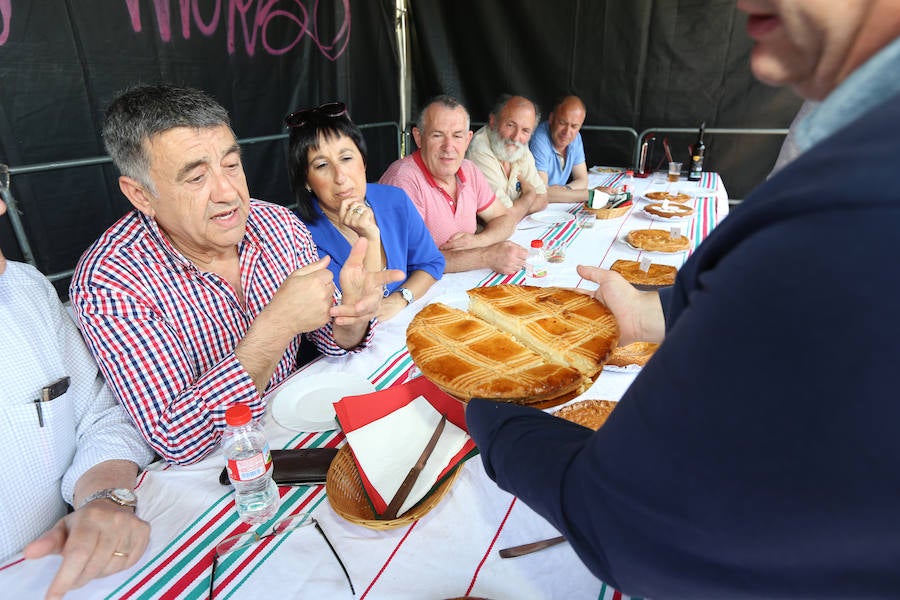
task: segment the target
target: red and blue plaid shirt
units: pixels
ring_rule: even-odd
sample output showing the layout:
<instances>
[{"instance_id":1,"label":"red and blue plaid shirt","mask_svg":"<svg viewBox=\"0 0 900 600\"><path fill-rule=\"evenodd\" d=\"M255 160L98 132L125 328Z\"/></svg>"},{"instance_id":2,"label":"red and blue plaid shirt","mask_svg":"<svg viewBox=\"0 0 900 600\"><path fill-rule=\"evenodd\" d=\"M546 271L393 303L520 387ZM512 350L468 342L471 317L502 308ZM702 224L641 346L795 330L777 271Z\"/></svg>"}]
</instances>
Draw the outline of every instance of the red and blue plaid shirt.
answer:
<instances>
[{"instance_id":1,"label":"red and blue plaid shirt","mask_svg":"<svg viewBox=\"0 0 900 600\"><path fill-rule=\"evenodd\" d=\"M286 278L295 270L319 259L315 244L305 225L286 208L252 199L244 238L238 249L245 304L243 308L230 285L218 275L202 271L177 251L161 233L155 221L134 210L110 227L81 257L70 286L70 297L83 333L108 382L150 445L168 461L183 465L198 460L215 448L225 426L225 409L236 403L247 403L257 419L265 412L266 404L257 391L253 380L234 355L234 348ZM288 346L268 385L278 384L293 371L302 336L298 335ZM320 329L306 334L324 354L339 355L347 353L336 344L330 323ZM375 320L358 349L371 342Z\"/></svg>"}]
</instances>

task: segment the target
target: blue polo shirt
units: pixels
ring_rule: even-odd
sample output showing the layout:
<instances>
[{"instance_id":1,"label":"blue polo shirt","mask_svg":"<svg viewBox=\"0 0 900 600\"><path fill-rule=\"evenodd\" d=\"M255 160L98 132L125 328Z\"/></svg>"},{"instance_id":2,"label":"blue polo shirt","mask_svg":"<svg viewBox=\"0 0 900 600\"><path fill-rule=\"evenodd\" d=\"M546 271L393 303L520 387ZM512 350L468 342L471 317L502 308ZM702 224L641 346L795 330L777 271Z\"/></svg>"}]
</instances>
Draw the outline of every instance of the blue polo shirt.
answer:
<instances>
[{"instance_id":1,"label":"blue polo shirt","mask_svg":"<svg viewBox=\"0 0 900 600\"><path fill-rule=\"evenodd\" d=\"M558 155L554 149L549 130L549 121L544 121L536 129L529 143L530 149L534 157L536 165L538 171L546 172L548 176L548 185L566 185L570 180L573 167L586 162L582 138L579 132L566 149L566 160L561 165Z\"/></svg>"}]
</instances>

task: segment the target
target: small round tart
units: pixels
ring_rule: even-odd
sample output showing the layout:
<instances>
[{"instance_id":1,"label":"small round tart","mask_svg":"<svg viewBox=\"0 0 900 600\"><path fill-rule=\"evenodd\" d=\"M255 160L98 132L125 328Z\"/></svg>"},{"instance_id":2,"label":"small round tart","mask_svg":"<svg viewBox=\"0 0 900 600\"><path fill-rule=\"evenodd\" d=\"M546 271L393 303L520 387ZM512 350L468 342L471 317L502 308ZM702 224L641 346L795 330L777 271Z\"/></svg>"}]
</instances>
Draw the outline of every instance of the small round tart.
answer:
<instances>
[{"instance_id":1,"label":"small round tart","mask_svg":"<svg viewBox=\"0 0 900 600\"><path fill-rule=\"evenodd\" d=\"M619 259L610 266L610 270L617 272L625 278L631 284L637 286L664 286L673 285L677 274L677 270L674 266L652 263L646 272L642 271L638 261Z\"/></svg>"},{"instance_id":2,"label":"small round tart","mask_svg":"<svg viewBox=\"0 0 900 600\"><path fill-rule=\"evenodd\" d=\"M644 195L647 199L658 201L667 200L671 202L683 203L691 200L691 196L684 193L672 193L664 191L656 191L654 192L649 192Z\"/></svg>"},{"instance_id":3,"label":"small round tart","mask_svg":"<svg viewBox=\"0 0 900 600\"><path fill-rule=\"evenodd\" d=\"M648 251L665 252L678 252L690 249L690 241L686 236L682 235L673 238L668 230L661 229L643 229L629 231L625 239L632 247Z\"/></svg>"},{"instance_id":4,"label":"small round tart","mask_svg":"<svg viewBox=\"0 0 900 600\"><path fill-rule=\"evenodd\" d=\"M606 421L608 417L617 405L617 402L606 400L583 400L566 406L554 412L553 415L563 419L571 421L594 430L598 430Z\"/></svg>"},{"instance_id":5,"label":"small round tart","mask_svg":"<svg viewBox=\"0 0 900 600\"><path fill-rule=\"evenodd\" d=\"M675 203L670 203L664 206L662 203L655 203L645 206L643 210L648 213L664 218L681 217L686 217L691 215L694 213L694 209L686 205Z\"/></svg>"},{"instance_id":6,"label":"small round tart","mask_svg":"<svg viewBox=\"0 0 900 600\"><path fill-rule=\"evenodd\" d=\"M657 343L645 342L634 342L634 343L622 346L616 348L607 360L606 364L621 367L626 367L630 365L644 366L659 346Z\"/></svg>"}]
</instances>

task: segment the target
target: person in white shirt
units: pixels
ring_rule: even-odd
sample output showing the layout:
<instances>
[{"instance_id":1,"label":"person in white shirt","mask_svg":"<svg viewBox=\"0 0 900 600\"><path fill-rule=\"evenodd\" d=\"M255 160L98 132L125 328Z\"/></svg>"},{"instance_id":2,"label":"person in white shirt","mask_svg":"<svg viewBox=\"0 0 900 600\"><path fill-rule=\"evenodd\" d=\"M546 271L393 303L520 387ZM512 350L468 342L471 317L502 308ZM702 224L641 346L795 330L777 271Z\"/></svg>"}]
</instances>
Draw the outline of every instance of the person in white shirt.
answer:
<instances>
[{"instance_id":1,"label":"person in white shirt","mask_svg":"<svg viewBox=\"0 0 900 600\"><path fill-rule=\"evenodd\" d=\"M0 458L0 507L0 568L18 561L15 556L20 551L27 560L61 553L63 560L47 592L47 598L60 598L68 591L95 579L132 566L142 555L149 540L150 525L136 515L133 489L138 470L150 462L154 456L99 375L98 369L81 336L49 281L30 265L7 260L0 251L0 436L6 450ZM6 214L6 204L0 199L0 215ZM14 577L15 565L2 575ZM67 513L68 504L76 509Z\"/></svg>"}]
</instances>

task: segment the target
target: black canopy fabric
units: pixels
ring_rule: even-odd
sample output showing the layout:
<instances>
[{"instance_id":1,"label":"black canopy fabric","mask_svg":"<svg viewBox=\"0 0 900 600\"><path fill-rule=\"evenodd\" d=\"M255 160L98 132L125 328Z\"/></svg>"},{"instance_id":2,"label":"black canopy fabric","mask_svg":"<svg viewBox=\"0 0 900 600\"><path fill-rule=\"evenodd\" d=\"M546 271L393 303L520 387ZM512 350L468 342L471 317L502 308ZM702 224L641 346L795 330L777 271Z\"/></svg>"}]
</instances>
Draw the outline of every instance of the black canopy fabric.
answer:
<instances>
[{"instance_id":1,"label":"black canopy fabric","mask_svg":"<svg viewBox=\"0 0 900 600\"><path fill-rule=\"evenodd\" d=\"M0 161L14 167L103 155L99 132L105 107L117 91L137 83L168 82L198 87L212 93L230 112L240 139L283 134L282 117L293 109L336 99L345 100L357 124L399 122L400 94L393 0L191 0L43 0L31 2L0 0ZM469 107L474 121L484 121L496 97L505 91L535 98L546 115L554 98L568 92L580 95L588 106L586 125L625 126L639 131L657 127L695 127L705 120L708 127L786 127L801 102L790 91L771 89L754 81L747 65L750 43L743 31L744 21L729 0L647 0L589 1L409 0L413 116L430 95L451 92ZM47 275L71 269L84 249L129 207L117 188L115 167L104 165L14 175L12 188L38 267ZM721 171L732 195L739 198L769 171L782 139L721 137L708 138L708 169ZM244 146L249 187L253 196L287 205L292 201L286 175L282 138ZM588 161L592 164L630 164L634 143L624 135L585 132ZM397 155L396 129L380 126L364 130L370 147L368 175L374 181ZM22 258L7 217L0 219L0 242L7 257ZM670 136L674 148L685 148L693 136Z\"/></svg>"}]
</instances>

